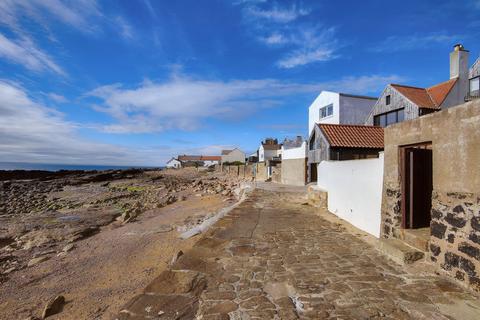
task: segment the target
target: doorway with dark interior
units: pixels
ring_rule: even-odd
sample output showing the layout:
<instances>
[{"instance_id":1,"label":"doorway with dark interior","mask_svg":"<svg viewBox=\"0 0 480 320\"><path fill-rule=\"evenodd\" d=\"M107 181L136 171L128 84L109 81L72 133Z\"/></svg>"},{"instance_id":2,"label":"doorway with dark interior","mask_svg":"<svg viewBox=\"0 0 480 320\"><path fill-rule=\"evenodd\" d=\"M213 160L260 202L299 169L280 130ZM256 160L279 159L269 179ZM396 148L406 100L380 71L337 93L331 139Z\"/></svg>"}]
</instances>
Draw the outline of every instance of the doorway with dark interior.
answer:
<instances>
[{"instance_id":1,"label":"doorway with dark interior","mask_svg":"<svg viewBox=\"0 0 480 320\"><path fill-rule=\"evenodd\" d=\"M402 197L401 201L402 223L402 229L417 229L430 227L433 183L432 145L430 141L418 144L405 146L400 147L400 172Z\"/></svg>"},{"instance_id":2,"label":"doorway with dark interior","mask_svg":"<svg viewBox=\"0 0 480 320\"><path fill-rule=\"evenodd\" d=\"M311 163L310 166L310 183L317 182L317 163Z\"/></svg>"}]
</instances>

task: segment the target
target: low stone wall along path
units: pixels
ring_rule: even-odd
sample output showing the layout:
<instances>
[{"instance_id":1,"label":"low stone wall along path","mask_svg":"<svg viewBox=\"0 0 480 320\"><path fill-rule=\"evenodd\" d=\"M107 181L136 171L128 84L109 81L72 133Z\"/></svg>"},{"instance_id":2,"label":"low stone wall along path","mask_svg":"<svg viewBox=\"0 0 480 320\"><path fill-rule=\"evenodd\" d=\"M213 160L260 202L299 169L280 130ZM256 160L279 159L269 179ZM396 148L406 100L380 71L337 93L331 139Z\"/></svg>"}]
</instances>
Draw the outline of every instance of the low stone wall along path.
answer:
<instances>
[{"instance_id":1,"label":"low stone wall along path","mask_svg":"<svg viewBox=\"0 0 480 320\"><path fill-rule=\"evenodd\" d=\"M145 293L132 299L118 315L119 319L339 319L480 319L480 305L477 297L454 283L439 276L408 272L402 267L387 259L372 247L356 236L350 233L340 224L325 220L315 212L314 208L299 201L299 195L281 191L256 189L245 201L217 223L201 237L193 249L180 256L169 271L163 273L145 289Z\"/></svg>"}]
</instances>

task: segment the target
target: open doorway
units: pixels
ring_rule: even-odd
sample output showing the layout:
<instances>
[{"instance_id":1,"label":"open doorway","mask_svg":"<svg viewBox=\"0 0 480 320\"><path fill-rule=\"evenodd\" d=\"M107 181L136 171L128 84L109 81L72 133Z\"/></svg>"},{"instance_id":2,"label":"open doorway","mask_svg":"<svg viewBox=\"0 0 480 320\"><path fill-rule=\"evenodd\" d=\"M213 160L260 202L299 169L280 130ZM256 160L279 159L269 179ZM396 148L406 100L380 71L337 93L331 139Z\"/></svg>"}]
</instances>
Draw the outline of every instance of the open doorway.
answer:
<instances>
[{"instance_id":1,"label":"open doorway","mask_svg":"<svg viewBox=\"0 0 480 320\"><path fill-rule=\"evenodd\" d=\"M401 170L400 175L401 179L402 201L402 228L407 229L430 228L433 181L432 148L431 142L419 144L401 147L400 152L400 165Z\"/></svg>"},{"instance_id":2,"label":"open doorway","mask_svg":"<svg viewBox=\"0 0 480 320\"><path fill-rule=\"evenodd\" d=\"M310 166L310 182L317 182L317 163L311 163Z\"/></svg>"}]
</instances>

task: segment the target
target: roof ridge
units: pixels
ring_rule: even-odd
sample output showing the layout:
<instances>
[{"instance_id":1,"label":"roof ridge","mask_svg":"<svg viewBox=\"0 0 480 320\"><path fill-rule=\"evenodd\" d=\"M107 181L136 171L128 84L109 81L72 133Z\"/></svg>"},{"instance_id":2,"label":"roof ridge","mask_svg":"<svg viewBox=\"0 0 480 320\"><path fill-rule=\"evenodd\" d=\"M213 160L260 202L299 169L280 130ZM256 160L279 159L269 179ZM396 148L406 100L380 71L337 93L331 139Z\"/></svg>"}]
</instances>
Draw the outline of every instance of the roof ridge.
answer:
<instances>
[{"instance_id":1,"label":"roof ridge","mask_svg":"<svg viewBox=\"0 0 480 320\"><path fill-rule=\"evenodd\" d=\"M458 77L454 77L456 78L452 78L448 80L436 84L426 88L427 90L430 89L437 87L441 85L443 85L453 80L457 81Z\"/></svg>"},{"instance_id":2,"label":"roof ridge","mask_svg":"<svg viewBox=\"0 0 480 320\"><path fill-rule=\"evenodd\" d=\"M369 127L380 128L382 127L374 126L365 125L357 124L335 124L321 123L317 123L317 125L322 126L340 126L357 127Z\"/></svg>"},{"instance_id":3,"label":"roof ridge","mask_svg":"<svg viewBox=\"0 0 480 320\"><path fill-rule=\"evenodd\" d=\"M426 88L419 87L407 85L404 85L391 83L390 85L392 86L396 86L409 88L418 89L426 90Z\"/></svg>"}]
</instances>

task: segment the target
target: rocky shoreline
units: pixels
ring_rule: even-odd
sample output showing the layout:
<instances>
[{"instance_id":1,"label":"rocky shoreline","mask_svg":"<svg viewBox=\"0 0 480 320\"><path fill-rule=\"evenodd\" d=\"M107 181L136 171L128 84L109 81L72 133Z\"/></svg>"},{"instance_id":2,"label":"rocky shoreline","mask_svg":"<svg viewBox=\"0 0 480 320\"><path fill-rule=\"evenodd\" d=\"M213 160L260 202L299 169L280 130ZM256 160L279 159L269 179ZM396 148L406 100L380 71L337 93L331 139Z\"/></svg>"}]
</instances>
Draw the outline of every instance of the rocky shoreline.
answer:
<instances>
[{"instance_id":1,"label":"rocky shoreline","mask_svg":"<svg viewBox=\"0 0 480 320\"><path fill-rule=\"evenodd\" d=\"M0 172L0 285L5 285L16 272L28 273L30 269L51 259L60 259L74 252L81 241L108 230L116 229L143 219L144 212L149 217L162 213L161 209L182 202L200 203L204 197L214 196L223 201L226 207L237 200L238 195L235 191L242 182L211 171L198 171L194 169L188 169L176 171L142 170L129 170L91 171L31 172L30 177L26 171L12 172ZM187 230L201 224L216 212L210 212L200 215L189 215L175 225L161 225L156 228L165 232ZM0 290L0 298L4 298Z\"/></svg>"}]
</instances>

